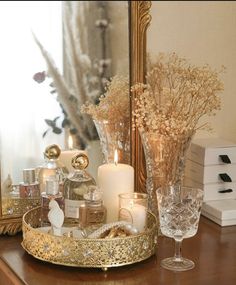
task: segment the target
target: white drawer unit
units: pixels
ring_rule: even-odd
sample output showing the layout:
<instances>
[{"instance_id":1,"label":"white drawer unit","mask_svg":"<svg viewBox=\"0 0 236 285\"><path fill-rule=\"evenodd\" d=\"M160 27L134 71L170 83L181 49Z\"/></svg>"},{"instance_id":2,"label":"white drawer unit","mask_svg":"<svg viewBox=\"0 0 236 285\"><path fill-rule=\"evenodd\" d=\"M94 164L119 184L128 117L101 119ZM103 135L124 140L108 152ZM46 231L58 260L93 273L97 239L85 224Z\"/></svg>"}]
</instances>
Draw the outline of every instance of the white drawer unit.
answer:
<instances>
[{"instance_id":1,"label":"white drawer unit","mask_svg":"<svg viewBox=\"0 0 236 285\"><path fill-rule=\"evenodd\" d=\"M202 214L213 221L222 226L227 226L236 225L236 200L217 200L215 201L210 201L206 203L203 203L202 212Z\"/></svg>"},{"instance_id":2,"label":"white drawer unit","mask_svg":"<svg viewBox=\"0 0 236 285\"><path fill-rule=\"evenodd\" d=\"M204 190L204 201L220 200L229 199L236 199L236 182L224 183L216 183L202 184L185 177L184 180L184 185L187 186L197 188Z\"/></svg>"},{"instance_id":3,"label":"white drawer unit","mask_svg":"<svg viewBox=\"0 0 236 285\"><path fill-rule=\"evenodd\" d=\"M187 156L184 181L184 185L189 186L196 187L204 190L204 204L202 210L202 214L222 226L232 225L236 225L236 143L219 138L213 138L209 139L197 139L192 142L189 150Z\"/></svg>"},{"instance_id":4,"label":"white drawer unit","mask_svg":"<svg viewBox=\"0 0 236 285\"><path fill-rule=\"evenodd\" d=\"M208 139L198 139L194 140L191 144L191 146L187 155L189 159L199 164L204 165L210 165L227 164L227 162L232 164L236 164L236 143L235 143L225 140L218 138L212 138Z\"/></svg>"},{"instance_id":5,"label":"white drawer unit","mask_svg":"<svg viewBox=\"0 0 236 285\"><path fill-rule=\"evenodd\" d=\"M190 160L186 160L186 168L185 175L193 180L202 184L213 183L229 182L236 181L236 164L213 165L207 166L201 165Z\"/></svg>"}]
</instances>

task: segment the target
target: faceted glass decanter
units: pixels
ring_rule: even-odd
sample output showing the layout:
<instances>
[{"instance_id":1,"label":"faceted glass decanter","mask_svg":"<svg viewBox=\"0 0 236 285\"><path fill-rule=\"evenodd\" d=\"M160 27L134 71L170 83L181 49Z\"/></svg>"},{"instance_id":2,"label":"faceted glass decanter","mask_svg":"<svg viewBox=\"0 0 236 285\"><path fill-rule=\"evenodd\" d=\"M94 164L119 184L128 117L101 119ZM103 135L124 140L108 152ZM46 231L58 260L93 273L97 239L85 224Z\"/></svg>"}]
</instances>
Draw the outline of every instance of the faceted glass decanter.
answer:
<instances>
[{"instance_id":1,"label":"faceted glass decanter","mask_svg":"<svg viewBox=\"0 0 236 285\"><path fill-rule=\"evenodd\" d=\"M72 158L72 167L74 168L74 172L70 173L65 180L64 185L64 190L63 190L65 201L65 223L74 224L79 224L79 208L84 201L84 196L89 190L89 186L96 185L94 178L85 170L89 164L89 160L87 156L83 153L79 153Z\"/></svg>"}]
</instances>

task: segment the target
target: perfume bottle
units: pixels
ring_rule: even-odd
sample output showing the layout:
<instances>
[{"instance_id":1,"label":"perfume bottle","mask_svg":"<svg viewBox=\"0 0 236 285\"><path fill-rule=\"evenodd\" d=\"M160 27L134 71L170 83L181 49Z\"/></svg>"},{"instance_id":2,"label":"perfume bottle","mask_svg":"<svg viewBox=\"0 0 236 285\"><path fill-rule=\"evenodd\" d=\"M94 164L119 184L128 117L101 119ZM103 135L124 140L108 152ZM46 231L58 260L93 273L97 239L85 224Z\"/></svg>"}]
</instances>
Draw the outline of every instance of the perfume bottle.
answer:
<instances>
[{"instance_id":1,"label":"perfume bottle","mask_svg":"<svg viewBox=\"0 0 236 285\"><path fill-rule=\"evenodd\" d=\"M88 191L84 196L84 200L85 198L84 204L81 205L79 209L79 219L80 227L85 228L91 226L95 226L99 227L100 226L106 222L106 217L107 211L104 205L103 206L102 196L102 192L100 191L99 190L97 186L90 186Z\"/></svg>"},{"instance_id":2,"label":"perfume bottle","mask_svg":"<svg viewBox=\"0 0 236 285\"><path fill-rule=\"evenodd\" d=\"M65 200L65 221L70 224L79 224L79 209L80 205L84 202L84 196L88 191L90 185L96 185L94 178L85 170L89 164L89 160L87 156L83 153L79 153L73 157L71 162L73 169L74 167L74 172L70 173L65 180L64 185L64 193L63 193Z\"/></svg>"},{"instance_id":3,"label":"perfume bottle","mask_svg":"<svg viewBox=\"0 0 236 285\"><path fill-rule=\"evenodd\" d=\"M48 146L45 150L44 154L45 160L43 166L39 167L38 172L38 179L40 186L40 191L41 193L46 192L46 181L48 177L55 176L59 183L59 188L62 193L63 189L63 183L65 179L65 178L68 174L68 171L65 166L62 165L58 158L60 156L61 150L58 145L53 144L53 145Z\"/></svg>"},{"instance_id":4,"label":"perfume bottle","mask_svg":"<svg viewBox=\"0 0 236 285\"><path fill-rule=\"evenodd\" d=\"M29 168L31 169L23 169L23 182L19 183L19 190L20 198L27 198L40 197L40 189L38 181L36 181L35 169L33 168Z\"/></svg>"},{"instance_id":5,"label":"perfume bottle","mask_svg":"<svg viewBox=\"0 0 236 285\"><path fill-rule=\"evenodd\" d=\"M55 176L48 176L45 182L46 187L45 188L46 191L41 193L41 220L42 226L48 225L49 223L48 218L49 206L49 202L53 199L57 202L60 208L64 211L64 198L62 194L59 190L59 182Z\"/></svg>"}]
</instances>

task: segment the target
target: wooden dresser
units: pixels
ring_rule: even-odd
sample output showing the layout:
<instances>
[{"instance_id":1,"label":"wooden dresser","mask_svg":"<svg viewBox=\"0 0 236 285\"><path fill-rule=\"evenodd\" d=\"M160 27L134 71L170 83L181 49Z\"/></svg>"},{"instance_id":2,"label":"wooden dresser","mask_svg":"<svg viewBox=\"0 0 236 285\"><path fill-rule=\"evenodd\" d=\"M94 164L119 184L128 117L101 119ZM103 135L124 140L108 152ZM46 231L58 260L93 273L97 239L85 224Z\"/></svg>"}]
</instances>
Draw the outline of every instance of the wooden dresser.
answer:
<instances>
[{"instance_id":1,"label":"wooden dresser","mask_svg":"<svg viewBox=\"0 0 236 285\"><path fill-rule=\"evenodd\" d=\"M160 267L160 260L165 257L172 256L174 251L174 243L172 239L160 237L157 254L145 261L132 265L109 269L106 273L99 269L88 269L67 267L46 263L36 259L26 253L20 245L22 238L21 233L14 237L0 236L0 285L16 285L20 284L35 285L73 285L77 284L84 285L157 285L161 284L170 285L236 285L236 226L226 227L221 227L206 218L201 217L198 234L194 237L183 241L183 256L192 259L196 264L195 268L189 271L178 273L168 271Z\"/></svg>"}]
</instances>

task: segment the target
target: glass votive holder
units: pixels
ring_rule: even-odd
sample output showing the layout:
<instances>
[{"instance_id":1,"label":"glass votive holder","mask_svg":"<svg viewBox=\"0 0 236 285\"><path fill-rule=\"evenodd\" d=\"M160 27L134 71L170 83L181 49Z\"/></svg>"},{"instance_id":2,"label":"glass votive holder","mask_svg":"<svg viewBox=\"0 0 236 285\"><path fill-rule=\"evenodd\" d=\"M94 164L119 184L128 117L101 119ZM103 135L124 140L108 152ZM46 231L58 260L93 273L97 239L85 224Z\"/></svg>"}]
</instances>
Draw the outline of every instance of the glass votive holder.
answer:
<instances>
[{"instance_id":1,"label":"glass votive holder","mask_svg":"<svg viewBox=\"0 0 236 285\"><path fill-rule=\"evenodd\" d=\"M135 228L140 232L141 232L145 231L147 222L147 198L148 198L147 194L134 192L132 193L123 193L119 194L119 221L126 221L132 223Z\"/></svg>"}]
</instances>

